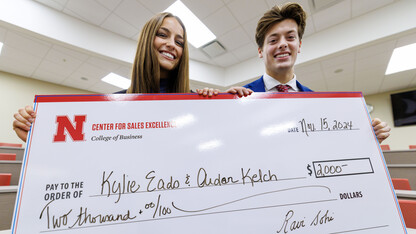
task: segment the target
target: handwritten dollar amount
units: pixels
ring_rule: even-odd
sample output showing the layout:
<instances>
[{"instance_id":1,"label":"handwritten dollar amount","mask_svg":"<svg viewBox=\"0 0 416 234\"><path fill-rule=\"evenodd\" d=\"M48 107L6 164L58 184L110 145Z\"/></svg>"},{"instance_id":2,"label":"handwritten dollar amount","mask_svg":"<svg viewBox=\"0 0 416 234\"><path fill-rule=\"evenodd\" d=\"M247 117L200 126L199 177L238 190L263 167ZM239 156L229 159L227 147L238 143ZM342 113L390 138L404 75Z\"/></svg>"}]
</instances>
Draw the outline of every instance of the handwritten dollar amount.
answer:
<instances>
[{"instance_id":1,"label":"handwritten dollar amount","mask_svg":"<svg viewBox=\"0 0 416 234\"><path fill-rule=\"evenodd\" d=\"M354 130L358 130L353 128L353 121L346 121L332 120L328 120L328 118L320 118L320 119L319 123L310 122L304 119L303 119L297 122L300 124L300 131L308 136L310 132L325 131L333 131Z\"/></svg>"},{"instance_id":2,"label":"handwritten dollar amount","mask_svg":"<svg viewBox=\"0 0 416 234\"><path fill-rule=\"evenodd\" d=\"M342 174L343 171L343 167L347 166L347 164L339 165L327 165L319 163L317 163L314 167L316 177L322 177L331 176L339 174ZM310 164L308 164L307 168L309 176L311 176L313 172L312 173L312 168Z\"/></svg>"}]
</instances>

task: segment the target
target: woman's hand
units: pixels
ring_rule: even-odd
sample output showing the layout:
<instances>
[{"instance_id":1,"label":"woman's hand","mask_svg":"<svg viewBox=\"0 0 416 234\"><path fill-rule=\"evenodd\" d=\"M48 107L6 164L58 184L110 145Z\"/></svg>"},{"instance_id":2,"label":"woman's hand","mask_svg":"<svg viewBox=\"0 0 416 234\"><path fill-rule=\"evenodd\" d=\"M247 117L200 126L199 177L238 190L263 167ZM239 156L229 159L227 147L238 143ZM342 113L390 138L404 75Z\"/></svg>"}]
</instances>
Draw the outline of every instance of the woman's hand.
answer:
<instances>
[{"instance_id":1,"label":"woman's hand","mask_svg":"<svg viewBox=\"0 0 416 234\"><path fill-rule=\"evenodd\" d=\"M214 95L215 96L219 94L217 93L221 92L217 89L209 88L205 87L207 88L201 89L196 89L196 92L200 95L204 96L208 96L210 97Z\"/></svg>"},{"instance_id":2,"label":"woman's hand","mask_svg":"<svg viewBox=\"0 0 416 234\"><path fill-rule=\"evenodd\" d=\"M15 120L13 122L13 129L16 133L18 137L22 140L26 142L28 133L36 115L34 111L32 106L27 106L18 110L18 113L15 113L14 116Z\"/></svg>"}]
</instances>

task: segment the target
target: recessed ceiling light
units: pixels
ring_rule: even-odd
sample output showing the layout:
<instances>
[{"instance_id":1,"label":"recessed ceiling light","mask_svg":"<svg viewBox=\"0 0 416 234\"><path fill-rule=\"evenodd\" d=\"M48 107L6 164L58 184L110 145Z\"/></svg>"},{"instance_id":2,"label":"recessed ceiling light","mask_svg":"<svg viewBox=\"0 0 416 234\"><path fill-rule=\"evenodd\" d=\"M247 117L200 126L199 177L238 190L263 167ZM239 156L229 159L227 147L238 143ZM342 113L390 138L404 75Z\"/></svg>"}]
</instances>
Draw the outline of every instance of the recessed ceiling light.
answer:
<instances>
[{"instance_id":1,"label":"recessed ceiling light","mask_svg":"<svg viewBox=\"0 0 416 234\"><path fill-rule=\"evenodd\" d=\"M216 37L208 28L179 0L178 0L167 8L164 12L169 12L179 17L184 24L186 28L188 40L190 44L191 44L196 48L200 47L215 39Z\"/></svg>"},{"instance_id":2,"label":"recessed ceiling light","mask_svg":"<svg viewBox=\"0 0 416 234\"><path fill-rule=\"evenodd\" d=\"M1 53L3 45L2 41L1 43L0 41L0 53Z\"/></svg>"},{"instance_id":3,"label":"recessed ceiling light","mask_svg":"<svg viewBox=\"0 0 416 234\"><path fill-rule=\"evenodd\" d=\"M416 52L416 43L412 44L394 49L393 53L390 59L385 75L387 75L399 72L416 68L416 60L414 56L415 56Z\"/></svg>"},{"instance_id":4,"label":"recessed ceiling light","mask_svg":"<svg viewBox=\"0 0 416 234\"><path fill-rule=\"evenodd\" d=\"M112 85L120 88L125 89L129 88L129 87L131 83L130 79L128 79L124 77L118 75L114 73L109 73L108 75L101 79L103 81Z\"/></svg>"}]
</instances>

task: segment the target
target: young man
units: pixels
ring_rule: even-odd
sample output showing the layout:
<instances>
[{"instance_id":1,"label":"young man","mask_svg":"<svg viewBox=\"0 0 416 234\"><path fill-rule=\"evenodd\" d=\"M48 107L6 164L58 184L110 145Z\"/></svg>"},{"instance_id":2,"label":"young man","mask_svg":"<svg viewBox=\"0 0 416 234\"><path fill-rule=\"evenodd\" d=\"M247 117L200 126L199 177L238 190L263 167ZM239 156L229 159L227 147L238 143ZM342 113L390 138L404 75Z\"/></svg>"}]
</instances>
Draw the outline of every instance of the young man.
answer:
<instances>
[{"instance_id":1,"label":"young man","mask_svg":"<svg viewBox=\"0 0 416 234\"><path fill-rule=\"evenodd\" d=\"M308 87L304 86L298 81L294 71L294 66L297 58L297 54L301 51L302 38L306 24L306 14L302 7L296 3L287 3L281 7L275 6L265 13L262 18L258 21L255 38L258 46L258 56L263 59L265 66L265 72L263 76L257 80L242 87L232 87L225 92L237 94L241 97L249 95L253 92L313 92ZM376 118L372 122L374 130L380 143L389 136L390 127L385 123Z\"/></svg>"}]
</instances>

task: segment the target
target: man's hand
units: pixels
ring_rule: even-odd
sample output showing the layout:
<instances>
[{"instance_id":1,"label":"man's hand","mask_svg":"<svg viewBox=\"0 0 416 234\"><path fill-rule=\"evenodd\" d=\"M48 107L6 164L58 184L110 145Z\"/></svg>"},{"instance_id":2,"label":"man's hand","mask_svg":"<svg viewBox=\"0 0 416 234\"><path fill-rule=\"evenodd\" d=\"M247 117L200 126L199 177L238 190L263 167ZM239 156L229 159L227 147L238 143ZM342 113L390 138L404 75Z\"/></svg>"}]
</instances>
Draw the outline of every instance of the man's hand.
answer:
<instances>
[{"instance_id":1,"label":"man's hand","mask_svg":"<svg viewBox=\"0 0 416 234\"><path fill-rule=\"evenodd\" d=\"M252 90L244 87L233 87L231 88L227 90L226 89L226 93L236 94L240 97L251 95L253 92Z\"/></svg>"},{"instance_id":2,"label":"man's hand","mask_svg":"<svg viewBox=\"0 0 416 234\"><path fill-rule=\"evenodd\" d=\"M375 117L372 121L372 125L377 138L380 144L391 135L389 133L391 129L386 122L382 122L380 119L376 118Z\"/></svg>"}]
</instances>

